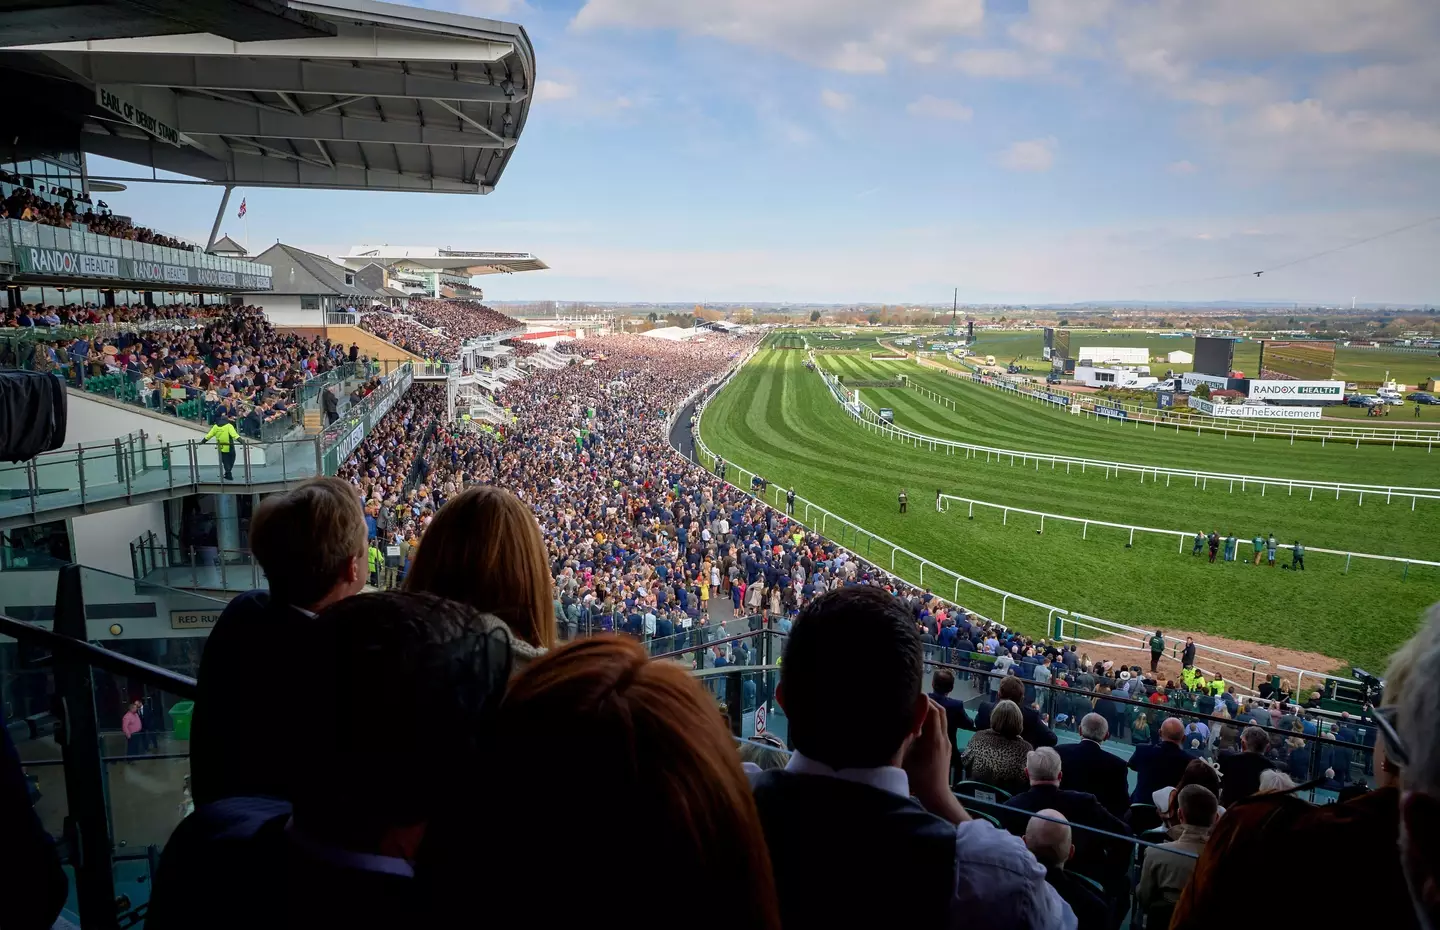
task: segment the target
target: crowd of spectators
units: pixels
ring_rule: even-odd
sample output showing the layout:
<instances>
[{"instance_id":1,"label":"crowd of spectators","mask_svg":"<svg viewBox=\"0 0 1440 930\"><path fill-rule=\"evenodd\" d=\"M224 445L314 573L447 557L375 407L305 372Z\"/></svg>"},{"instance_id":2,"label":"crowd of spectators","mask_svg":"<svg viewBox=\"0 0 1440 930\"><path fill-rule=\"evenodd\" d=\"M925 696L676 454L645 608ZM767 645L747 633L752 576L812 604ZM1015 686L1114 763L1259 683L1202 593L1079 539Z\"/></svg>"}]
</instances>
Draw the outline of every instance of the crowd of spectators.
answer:
<instances>
[{"instance_id":1,"label":"crowd of spectators","mask_svg":"<svg viewBox=\"0 0 1440 930\"><path fill-rule=\"evenodd\" d=\"M425 326L443 330L446 335L462 343L481 337L524 329L524 324L476 301L459 299L412 298L407 301L406 311Z\"/></svg>"},{"instance_id":2,"label":"crowd of spectators","mask_svg":"<svg viewBox=\"0 0 1440 930\"><path fill-rule=\"evenodd\" d=\"M159 233L146 227L135 225L129 218L114 214L102 200L93 206L83 201L77 202L72 193L67 191L62 202L58 195L54 200L43 197L23 184L23 180L0 171L0 179L16 186L10 195L0 202L0 219L11 218L65 228L77 223L85 225L90 233L193 252L197 248L195 244Z\"/></svg>"},{"instance_id":3,"label":"crowd of spectators","mask_svg":"<svg viewBox=\"0 0 1440 930\"><path fill-rule=\"evenodd\" d=\"M453 361L458 359L460 354L460 343L455 339L394 313L381 310L370 310L360 314L360 327L413 354L430 361Z\"/></svg>"},{"instance_id":4,"label":"crowd of spectators","mask_svg":"<svg viewBox=\"0 0 1440 930\"><path fill-rule=\"evenodd\" d=\"M149 307L140 304L105 307L92 304L55 305L23 304L14 309L0 311L0 328L65 327L148 324L163 321L189 321L213 319L228 314L231 308L227 305L212 304L208 305L174 304Z\"/></svg>"}]
</instances>

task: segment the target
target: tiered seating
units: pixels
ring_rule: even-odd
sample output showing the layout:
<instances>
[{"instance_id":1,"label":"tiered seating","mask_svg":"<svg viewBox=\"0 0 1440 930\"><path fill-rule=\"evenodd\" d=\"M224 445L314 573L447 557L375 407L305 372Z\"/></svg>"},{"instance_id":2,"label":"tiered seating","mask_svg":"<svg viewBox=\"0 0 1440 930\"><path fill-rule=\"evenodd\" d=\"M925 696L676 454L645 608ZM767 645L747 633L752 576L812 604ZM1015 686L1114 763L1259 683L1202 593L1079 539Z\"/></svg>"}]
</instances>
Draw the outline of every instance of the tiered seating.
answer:
<instances>
[{"instance_id":1,"label":"tiered seating","mask_svg":"<svg viewBox=\"0 0 1440 930\"><path fill-rule=\"evenodd\" d=\"M444 331L446 335L462 343L479 338L524 331L524 324L477 302L465 300L444 300L421 298L411 298L407 303L407 311L419 322L426 326Z\"/></svg>"},{"instance_id":2,"label":"tiered seating","mask_svg":"<svg viewBox=\"0 0 1440 930\"><path fill-rule=\"evenodd\" d=\"M460 342L444 333L437 332L405 316L381 311L372 311L361 314L360 326L378 337L425 359L435 361L453 361L459 358Z\"/></svg>"},{"instance_id":3,"label":"tiered seating","mask_svg":"<svg viewBox=\"0 0 1440 930\"><path fill-rule=\"evenodd\" d=\"M102 200L92 206L89 196L58 188L46 190L44 179L24 178L0 170L0 191L4 191L3 202L3 216L66 228L75 223L82 223L94 234L189 251L197 249L195 244L159 233L146 227L136 225L128 218L114 215Z\"/></svg>"}]
</instances>

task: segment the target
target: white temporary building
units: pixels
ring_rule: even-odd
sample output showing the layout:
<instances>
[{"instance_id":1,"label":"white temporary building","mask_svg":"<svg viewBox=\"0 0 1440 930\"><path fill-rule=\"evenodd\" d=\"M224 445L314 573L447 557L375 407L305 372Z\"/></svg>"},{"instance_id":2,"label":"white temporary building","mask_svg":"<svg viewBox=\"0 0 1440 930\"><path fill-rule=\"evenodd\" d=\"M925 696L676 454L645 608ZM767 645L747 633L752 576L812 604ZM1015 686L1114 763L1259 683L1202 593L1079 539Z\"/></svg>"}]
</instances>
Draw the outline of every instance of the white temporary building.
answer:
<instances>
[{"instance_id":1,"label":"white temporary building","mask_svg":"<svg viewBox=\"0 0 1440 930\"><path fill-rule=\"evenodd\" d=\"M1192 353L1181 350L1172 351L1167 354L1167 362L1173 364L1190 364L1194 362L1194 357Z\"/></svg>"}]
</instances>

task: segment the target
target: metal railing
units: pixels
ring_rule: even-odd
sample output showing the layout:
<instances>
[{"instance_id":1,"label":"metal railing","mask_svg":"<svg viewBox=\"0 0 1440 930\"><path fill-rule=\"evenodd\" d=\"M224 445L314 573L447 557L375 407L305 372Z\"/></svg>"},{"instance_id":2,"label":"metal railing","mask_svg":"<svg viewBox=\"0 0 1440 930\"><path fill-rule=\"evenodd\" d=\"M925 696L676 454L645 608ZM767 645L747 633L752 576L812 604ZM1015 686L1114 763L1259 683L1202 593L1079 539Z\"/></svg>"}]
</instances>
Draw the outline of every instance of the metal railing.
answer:
<instances>
[{"instance_id":1,"label":"metal railing","mask_svg":"<svg viewBox=\"0 0 1440 930\"><path fill-rule=\"evenodd\" d=\"M267 291L271 289L273 267L247 260L224 257L199 250L186 250L91 233L82 224L60 227L14 219L0 220L0 262L19 264L23 271L64 275L64 271L48 271L43 268L30 267L29 256L19 254L31 249L76 252L109 260L110 278L133 281L140 287L147 286L184 290L188 285Z\"/></svg>"},{"instance_id":2,"label":"metal railing","mask_svg":"<svg viewBox=\"0 0 1440 930\"><path fill-rule=\"evenodd\" d=\"M855 410L843 397L844 388L833 374L817 367L817 371L830 388L838 403L858 422L884 436L921 448L953 454L963 452L970 458L983 453L988 461L993 457L1018 461L1023 466L1033 463L1038 471L1041 464L1049 463L1052 469L1064 464L1068 475L1072 467L1080 466L1082 474L1091 469L1099 469L1107 475L1125 473L1138 475L1143 482L1148 475L1157 483L1163 478L1168 487L1173 478L1192 480L1192 486L1207 490L1211 480L1224 484L1232 490L1237 484L1243 493L1251 486L1259 486L1263 497L1268 488L1284 489L1289 497L1297 489L1308 494L1313 501L1315 491L1334 492L1337 500L1342 493L1356 494L1360 505L1367 495L1373 498L1383 497L1388 504L1395 497L1412 499L1412 511L1418 499L1440 500L1440 488L1374 485L1307 479L1294 479L1216 472L1208 472L1084 458L974 444L927 435L892 424L862 401Z\"/></svg>"}]
</instances>

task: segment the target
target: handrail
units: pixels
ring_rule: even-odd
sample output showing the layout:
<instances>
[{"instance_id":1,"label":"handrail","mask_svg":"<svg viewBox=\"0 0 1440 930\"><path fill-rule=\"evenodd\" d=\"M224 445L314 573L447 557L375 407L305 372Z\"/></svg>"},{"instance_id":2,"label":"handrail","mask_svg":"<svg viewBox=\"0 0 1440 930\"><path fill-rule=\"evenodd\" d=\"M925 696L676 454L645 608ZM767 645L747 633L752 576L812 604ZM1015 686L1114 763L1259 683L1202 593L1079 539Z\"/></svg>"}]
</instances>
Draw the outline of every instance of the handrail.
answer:
<instances>
[{"instance_id":1,"label":"handrail","mask_svg":"<svg viewBox=\"0 0 1440 930\"><path fill-rule=\"evenodd\" d=\"M1066 465L1068 472L1071 465L1080 464L1083 473L1088 467L1136 473L1166 478L1167 486L1171 477L1190 478L1197 487L1207 487L1209 480L1239 482L1243 491L1250 484L1269 486L1287 488L1292 495L1295 488L1310 490L1312 499L1315 490L1336 491L1337 500L1340 493L1358 493L1362 499L1365 494L1385 495L1387 504L1393 496L1412 496L1412 509L1417 498L1440 500L1440 488L1374 485L1307 479L1296 479L1188 470L1010 449L951 440L920 433L884 421L863 401L858 405L865 416L858 416L837 397L837 401L863 425L890 437L911 440L918 446L929 445L933 448L944 448L1020 459L1023 465L1031 461ZM817 366L817 371L834 392L833 374Z\"/></svg>"},{"instance_id":2,"label":"handrail","mask_svg":"<svg viewBox=\"0 0 1440 930\"><path fill-rule=\"evenodd\" d=\"M1046 518L1067 522L1121 529L1130 530L1132 543L1134 533L1138 532L1180 537L1182 554L1186 540L1193 540L1195 534L1185 531L1156 528L1045 512L942 493L939 498L946 502L947 508L950 500L969 504L971 516L976 505L983 507L1004 511L1008 518L1008 513L1018 513L1041 517L1041 531ZM1440 567L1440 561L1391 556L1306 546L1305 553L1318 553L1419 565ZM1289 550L1294 548L1293 544L1277 544L1276 548ZM1237 539L1237 543L1249 541Z\"/></svg>"},{"instance_id":3,"label":"handrail","mask_svg":"<svg viewBox=\"0 0 1440 930\"><path fill-rule=\"evenodd\" d=\"M6 635L26 644L49 649L64 661L77 662L129 678L187 699L194 699L196 695L196 679L93 644L86 641L72 638L35 624L0 614L0 635Z\"/></svg>"},{"instance_id":4,"label":"handrail","mask_svg":"<svg viewBox=\"0 0 1440 930\"><path fill-rule=\"evenodd\" d=\"M1282 438L1321 439L1323 444L1325 440L1351 440L1381 443L1388 440L1393 443L1419 444L1422 438L1428 445L1438 440L1434 430L1422 429L1331 426L1319 427L1298 425L1262 427L1257 423L1251 427L1223 426L1201 421L1193 414L1150 410L1139 405L1088 395L1075 394L1053 386L1049 390L1068 398L1075 404L1100 401L1113 409L1151 415L1143 422L1195 429L1198 433L1204 430ZM954 377L1039 400L1033 392L1023 391L1016 385L1034 383L1029 381L1018 382L998 375L983 375L974 372L963 373L951 368L932 364L919 366Z\"/></svg>"}]
</instances>

